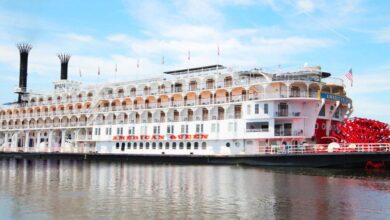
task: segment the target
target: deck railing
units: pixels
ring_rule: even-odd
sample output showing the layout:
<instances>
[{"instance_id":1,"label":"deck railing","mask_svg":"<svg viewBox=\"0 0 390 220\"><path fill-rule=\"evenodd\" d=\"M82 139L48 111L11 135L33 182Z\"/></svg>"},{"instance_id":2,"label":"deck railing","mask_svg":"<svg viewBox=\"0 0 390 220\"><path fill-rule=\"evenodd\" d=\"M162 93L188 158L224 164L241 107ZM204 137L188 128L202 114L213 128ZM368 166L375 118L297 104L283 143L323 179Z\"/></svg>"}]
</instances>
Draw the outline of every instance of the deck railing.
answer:
<instances>
[{"instance_id":1,"label":"deck railing","mask_svg":"<svg viewBox=\"0 0 390 220\"><path fill-rule=\"evenodd\" d=\"M259 146L259 154L302 154L327 154L331 153L335 154L340 153L358 153L365 152L369 153L378 152L390 152L390 143L354 143L350 144L332 144L328 145L324 144L308 145L279 145L263 146Z\"/></svg>"}]
</instances>

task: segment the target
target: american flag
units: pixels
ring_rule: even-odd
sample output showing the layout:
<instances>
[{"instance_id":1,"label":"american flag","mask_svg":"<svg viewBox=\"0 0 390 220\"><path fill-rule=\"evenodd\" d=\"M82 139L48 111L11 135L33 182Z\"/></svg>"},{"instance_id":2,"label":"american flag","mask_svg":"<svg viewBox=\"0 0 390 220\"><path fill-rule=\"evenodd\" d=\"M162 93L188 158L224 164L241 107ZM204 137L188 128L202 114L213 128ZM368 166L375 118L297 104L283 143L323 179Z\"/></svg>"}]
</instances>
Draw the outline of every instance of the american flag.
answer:
<instances>
[{"instance_id":1,"label":"american flag","mask_svg":"<svg viewBox=\"0 0 390 220\"><path fill-rule=\"evenodd\" d=\"M353 84L353 77L352 68L349 69L349 70L345 75L347 79L351 82L351 88Z\"/></svg>"}]
</instances>

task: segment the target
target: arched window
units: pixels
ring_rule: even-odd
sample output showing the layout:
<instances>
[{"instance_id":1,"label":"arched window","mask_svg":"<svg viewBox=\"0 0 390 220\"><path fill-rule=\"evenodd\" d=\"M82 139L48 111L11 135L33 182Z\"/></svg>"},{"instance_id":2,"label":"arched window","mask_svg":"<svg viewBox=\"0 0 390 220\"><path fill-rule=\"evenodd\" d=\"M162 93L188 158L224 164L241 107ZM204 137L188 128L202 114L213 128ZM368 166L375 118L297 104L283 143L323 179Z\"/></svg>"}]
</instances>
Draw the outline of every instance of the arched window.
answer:
<instances>
[{"instance_id":1,"label":"arched window","mask_svg":"<svg viewBox=\"0 0 390 220\"><path fill-rule=\"evenodd\" d=\"M207 149L207 143L206 142L202 142L202 149L205 150Z\"/></svg>"},{"instance_id":2,"label":"arched window","mask_svg":"<svg viewBox=\"0 0 390 220\"><path fill-rule=\"evenodd\" d=\"M119 143L116 143L116 149L119 149L120 145Z\"/></svg>"},{"instance_id":3,"label":"arched window","mask_svg":"<svg viewBox=\"0 0 390 220\"><path fill-rule=\"evenodd\" d=\"M165 149L169 149L169 142L166 142L165 145Z\"/></svg>"},{"instance_id":4,"label":"arched window","mask_svg":"<svg viewBox=\"0 0 390 220\"><path fill-rule=\"evenodd\" d=\"M179 147L180 150L184 149L184 143L182 142L180 142Z\"/></svg>"},{"instance_id":5,"label":"arched window","mask_svg":"<svg viewBox=\"0 0 390 220\"><path fill-rule=\"evenodd\" d=\"M128 142L127 145L127 149L131 149L131 142Z\"/></svg>"},{"instance_id":6,"label":"arched window","mask_svg":"<svg viewBox=\"0 0 390 220\"><path fill-rule=\"evenodd\" d=\"M141 149L143 149L143 142L140 142L139 147Z\"/></svg>"},{"instance_id":7,"label":"arched window","mask_svg":"<svg viewBox=\"0 0 390 220\"><path fill-rule=\"evenodd\" d=\"M187 150L190 150L191 148L191 142L187 142L187 147L186 145Z\"/></svg>"},{"instance_id":8,"label":"arched window","mask_svg":"<svg viewBox=\"0 0 390 220\"><path fill-rule=\"evenodd\" d=\"M149 149L150 143L148 141L146 144L146 149Z\"/></svg>"},{"instance_id":9,"label":"arched window","mask_svg":"<svg viewBox=\"0 0 390 220\"><path fill-rule=\"evenodd\" d=\"M136 141L133 145L133 149L137 149L137 143Z\"/></svg>"},{"instance_id":10,"label":"arched window","mask_svg":"<svg viewBox=\"0 0 390 220\"><path fill-rule=\"evenodd\" d=\"M175 151L177 143L175 142L173 142L172 145L172 149L174 149Z\"/></svg>"},{"instance_id":11,"label":"arched window","mask_svg":"<svg viewBox=\"0 0 390 220\"><path fill-rule=\"evenodd\" d=\"M156 142L153 142L152 145L152 149L156 149Z\"/></svg>"},{"instance_id":12,"label":"arched window","mask_svg":"<svg viewBox=\"0 0 390 220\"><path fill-rule=\"evenodd\" d=\"M159 142L159 149L162 149L163 147L163 143L161 142Z\"/></svg>"},{"instance_id":13,"label":"arched window","mask_svg":"<svg viewBox=\"0 0 390 220\"><path fill-rule=\"evenodd\" d=\"M199 144L200 143L196 142L194 144L194 149L197 150L198 150L199 146Z\"/></svg>"},{"instance_id":14,"label":"arched window","mask_svg":"<svg viewBox=\"0 0 390 220\"><path fill-rule=\"evenodd\" d=\"M121 151L124 151L126 146L127 145L123 142L121 147Z\"/></svg>"}]
</instances>

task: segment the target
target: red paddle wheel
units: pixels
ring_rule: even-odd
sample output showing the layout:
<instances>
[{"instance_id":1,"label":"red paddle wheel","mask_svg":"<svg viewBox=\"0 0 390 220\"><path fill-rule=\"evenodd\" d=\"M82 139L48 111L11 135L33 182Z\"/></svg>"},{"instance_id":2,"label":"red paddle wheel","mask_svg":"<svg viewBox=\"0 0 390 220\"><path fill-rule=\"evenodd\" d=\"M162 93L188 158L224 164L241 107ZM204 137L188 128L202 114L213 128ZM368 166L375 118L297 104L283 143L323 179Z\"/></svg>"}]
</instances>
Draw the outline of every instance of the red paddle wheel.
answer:
<instances>
[{"instance_id":1,"label":"red paddle wheel","mask_svg":"<svg viewBox=\"0 0 390 220\"><path fill-rule=\"evenodd\" d=\"M356 118L346 119L341 123L337 125L337 129L331 133L331 136L335 137L342 143L390 143L390 128L388 124L379 121L368 119L354 117Z\"/></svg>"}]
</instances>

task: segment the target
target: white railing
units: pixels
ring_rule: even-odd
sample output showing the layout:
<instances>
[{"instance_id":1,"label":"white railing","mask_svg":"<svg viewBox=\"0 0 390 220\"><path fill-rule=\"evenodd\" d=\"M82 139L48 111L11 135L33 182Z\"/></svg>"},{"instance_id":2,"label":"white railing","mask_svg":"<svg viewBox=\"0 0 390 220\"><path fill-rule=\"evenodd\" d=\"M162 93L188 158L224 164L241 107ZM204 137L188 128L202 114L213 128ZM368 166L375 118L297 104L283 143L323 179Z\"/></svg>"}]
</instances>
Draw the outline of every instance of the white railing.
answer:
<instances>
[{"instance_id":1,"label":"white railing","mask_svg":"<svg viewBox=\"0 0 390 220\"><path fill-rule=\"evenodd\" d=\"M302 145L279 145L263 146L259 146L258 150L259 154L325 154L332 153L336 154L341 153L356 153L369 152L373 153L386 152L390 152L390 143L364 143L338 144L335 143L327 145L328 144Z\"/></svg>"}]
</instances>

